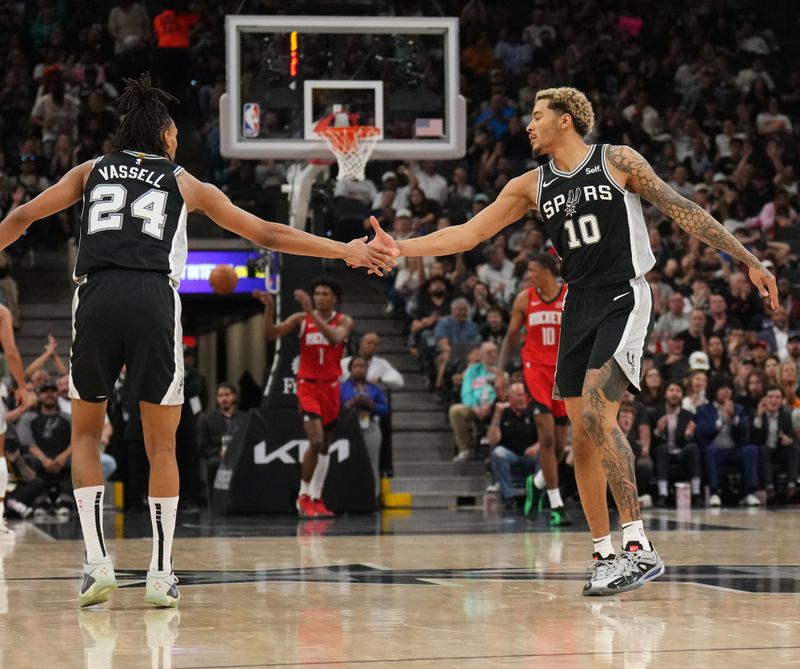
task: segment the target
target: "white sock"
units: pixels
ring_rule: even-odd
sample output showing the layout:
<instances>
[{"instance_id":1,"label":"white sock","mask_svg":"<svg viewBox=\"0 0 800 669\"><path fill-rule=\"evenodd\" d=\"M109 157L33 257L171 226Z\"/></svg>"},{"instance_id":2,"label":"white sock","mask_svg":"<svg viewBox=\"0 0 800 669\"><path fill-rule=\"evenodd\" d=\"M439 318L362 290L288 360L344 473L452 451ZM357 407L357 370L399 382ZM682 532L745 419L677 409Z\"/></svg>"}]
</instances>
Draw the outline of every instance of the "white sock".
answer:
<instances>
[{"instance_id":1,"label":"white sock","mask_svg":"<svg viewBox=\"0 0 800 669\"><path fill-rule=\"evenodd\" d=\"M622 525L623 531L623 538L622 543L624 548L629 542L636 542L640 544L644 550L651 551L651 546L645 535L642 520L636 520Z\"/></svg>"},{"instance_id":2,"label":"white sock","mask_svg":"<svg viewBox=\"0 0 800 669\"><path fill-rule=\"evenodd\" d=\"M310 495L310 483L306 482L301 479L300 486L300 490L299 495Z\"/></svg>"},{"instance_id":3,"label":"white sock","mask_svg":"<svg viewBox=\"0 0 800 669\"><path fill-rule=\"evenodd\" d=\"M103 501L105 485L81 487L73 491L80 520L86 551L86 563L93 563L108 559L103 532Z\"/></svg>"},{"instance_id":4,"label":"white sock","mask_svg":"<svg viewBox=\"0 0 800 669\"><path fill-rule=\"evenodd\" d=\"M691 491L692 495L699 495L700 493L701 480L698 476L694 478L691 478L690 482L691 486Z\"/></svg>"},{"instance_id":5,"label":"white sock","mask_svg":"<svg viewBox=\"0 0 800 669\"><path fill-rule=\"evenodd\" d=\"M542 472L541 467L536 473L534 477L534 485L536 489L541 490L545 488L546 484L543 472Z\"/></svg>"},{"instance_id":6,"label":"white sock","mask_svg":"<svg viewBox=\"0 0 800 669\"><path fill-rule=\"evenodd\" d=\"M3 455L0 459L0 504L4 500L7 491L9 476L7 462Z\"/></svg>"},{"instance_id":7,"label":"white sock","mask_svg":"<svg viewBox=\"0 0 800 669\"><path fill-rule=\"evenodd\" d=\"M602 558L606 558L615 555L615 553L611 539L611 534L598 538L592 538L593 548L593 552L599 553Z\"/></svg>"},{"instance_id":8,"label":"white sock","mask_svg":"<svg viewBox=\"0 0 800 669\"><path fill-rule=\"evenodd\" d=\"M4 505L4 501L7 490L9 477L7 462L4 456L0 458L0 524L4 523L4 513L5 509Z\"/></svg>"},{"instance_id":9,"label":"white sock","mask_svg":"<svg viewBox=\"0 0 800 669\"><path fill-rule=\"evenodd\" d=\"M658 494L661 496L668 497L668 480L658 480Z\"/></svg>"},{"instance_id":10,"label":"white sock","mask_svg":"<svg viewBox=\"0 0 800 669\"><path fill-rule=\"evenodd\" d=\"M560 493L559 487L554 489L548 489L547 492L551 509L555 509L560 508L564 506Z\"/></svg>"},{"instance_id":11,"label":"white sock","mask_svg":"<svg viewBox=\"0 0 800 669\"><path fill-rule=\"evenodd\" d=\"M310 483L311 499L316 500L321 499L325 481L329 465L330 456L326 454L320 454Z\"/></svg>"},{"instance_id":12,"label":"white sock","mask_svg":"<svg viewBox=\"0 0 800 669\"><path fill-rule=\"evenodd\" d=\"M172 546L179 496L173 497L148 497L153 533L153 547L150 566L150 571L165 572L170 572L172 568Z\"/></svg>"}]
</instances>

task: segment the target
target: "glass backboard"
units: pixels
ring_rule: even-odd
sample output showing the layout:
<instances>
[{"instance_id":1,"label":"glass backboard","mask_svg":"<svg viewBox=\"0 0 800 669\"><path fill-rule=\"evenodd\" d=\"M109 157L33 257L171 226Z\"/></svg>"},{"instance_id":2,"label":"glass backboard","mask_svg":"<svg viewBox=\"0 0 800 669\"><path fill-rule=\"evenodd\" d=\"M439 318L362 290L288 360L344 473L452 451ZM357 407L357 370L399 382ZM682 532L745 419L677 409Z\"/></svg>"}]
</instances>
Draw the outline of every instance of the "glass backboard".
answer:
<instances>
[{"instance_id":1,"label":"glass backboard","mask_svg":"<svg viewBox=\"0 0 800 669\"><path fill-rule=\"evenodd\" d=\"M325 142L313 131L317 123L337 112L347 114L351 125L375 125L381 133L372 157L380 159L446 159L464 156L466 145L466 101L458 93L458 18L277 16L227 16L226 20L228 88L220 103L221 149L224 157L292 159L331 158Z\"/></svg>"}]
</instances>

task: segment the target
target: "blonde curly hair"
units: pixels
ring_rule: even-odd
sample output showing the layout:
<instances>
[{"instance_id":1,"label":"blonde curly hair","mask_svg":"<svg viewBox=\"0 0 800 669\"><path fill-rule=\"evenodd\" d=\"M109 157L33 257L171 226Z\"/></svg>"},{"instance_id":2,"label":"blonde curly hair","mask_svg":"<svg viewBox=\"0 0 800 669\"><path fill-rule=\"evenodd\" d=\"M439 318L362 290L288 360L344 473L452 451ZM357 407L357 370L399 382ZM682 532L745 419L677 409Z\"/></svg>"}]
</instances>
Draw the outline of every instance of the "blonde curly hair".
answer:
<instances>
[{"instance_id":1,"label":"blonde curly hair","mask_svg":"<svg viewBox=\"0 0 800 669\"><path fill-rule=\"evenodd\" d=\"M591 103L583 92L571 87L546 88L538 91L534 103L542 99L550 100L548 107L569 114L572 118L575 129L582 136L587 135L594 127L595 118Z\"/></svg>"}]
</instances>

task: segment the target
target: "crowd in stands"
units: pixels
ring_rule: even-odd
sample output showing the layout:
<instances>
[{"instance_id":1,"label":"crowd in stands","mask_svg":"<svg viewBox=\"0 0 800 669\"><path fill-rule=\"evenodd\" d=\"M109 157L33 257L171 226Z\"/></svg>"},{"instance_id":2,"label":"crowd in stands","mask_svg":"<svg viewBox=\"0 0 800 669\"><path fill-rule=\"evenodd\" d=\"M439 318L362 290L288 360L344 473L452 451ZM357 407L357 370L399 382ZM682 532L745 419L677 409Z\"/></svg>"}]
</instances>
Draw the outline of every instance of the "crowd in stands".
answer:
<instances>
[{"instance_id":1,"label":"crowd in stands","mask_svg":"<svg viewBox=\"0 0 800 669\"><path fill-rule=\"evenodd\" d=\"M491 203L508 180L540 164L532 158L525 129L537 89L570 84L588 92L598 118L586 141L592 143L628 144L641 153L674 189L708 211L779 277L780 306L774 310L756 294L742 265L689 236L652 206L645 205L646 221L658 265L646 276L654 293L657 320L645 364L645 392L638 398L629 395L618 420L635 450L640 493L645 503L668 504L675 480L689 482L695 505L795 500L798 470L800 336L798 190L799 147L796 126L800 104L800 62L748 2L723 10L711 1L665 8L643 17L627 16L611 3L535 3L527 17L490 3L472 0L461 11L462 91L470 100L469 147L464 160L451 164L427 162L401 164L384 173L371 212L403 239L464 222ZM386 280L387 308L403 321L414 354L437 402L448 404L457 460L480 456L480 439L492 447L498 435L486 436L498 406L492 387L495 374L518 375L519 365L506 370L493 369L491 347L502 340L514 296L527 286L527 264L540 253L554 253L535 211L469 253L438 259L403 259L397 273Z\"/></svg>"},{"instance_id":2,"label":"crowd in stands","mask_svg":"<svg viewBox=\"0 0 800 669\"><path fill-rule=\"evenodd\" d=\"M517 5L473 0L393 7L396 13L441 12L460 16L461 91L469 100L468 149L463 161L389 164L364 207L400 239L463 223L489 205L509 180L535 166L525 130L537 89L570 84L588 92L598 120L587 142L629 144L641 153L673 188L711 213L778 276L781 305L774 311L756 294L740 264L693 239L651 206L644 210L657 265L648 275L658 316L645 366L644 394L630 399L619 419L636 449L641 493L665 505L677 476L689 482L699 502L702 482L709 486L711 505L739 497L753 506L767 499L793 500L798 473L800 334L800 249L797 121L800 117L800 68L793 45L784 40L754 2L721 3L710 0L653 6L643 3L599 2L537 0ZM272 160L258 163L227 162L219 154L218 98L225 88L223 14L236 10L237 2L118 2L47 0L23 3L0 0L0 58L5 76L0 93L0 216L45 189L75 164L110 151L121 78L150 68L157 81L184 102L175 117L205 138L205 177L237 194L258 192L285 180L285 166ZM476 457L482 433L505 408L494 398L492 375L506 372L519 382L519 369L495 370L493 364L515 294L526 287L527 263L539 253L553 253L536 212L467 253L439 259L405 259L386 281L387 308L400 320L435 400L449 406L458 458ZM233 387L219 387L214 418L198 424L196 406L187 407L186 440L195 450L199 431L203 461L213 472L227 424L237 420ZM53 402L64 397L63 381L32 381L30 405L32 439L46 461L66 460L61 430L47 428L49 445L35 431L54 422ZM364 414L364 431L370 430L383 405L372 385L375 360L367 351L347 361L349 402ZM12 258L26 260L29 248L59 245L75 233L74 210L37 223L9 251ZM142 439L126 409L109 418L114 434L132 444ZM248 10L272 11L274 3L261 0ZM29 467L18 479L45 475Z\"/></svg>"}]
</instances>

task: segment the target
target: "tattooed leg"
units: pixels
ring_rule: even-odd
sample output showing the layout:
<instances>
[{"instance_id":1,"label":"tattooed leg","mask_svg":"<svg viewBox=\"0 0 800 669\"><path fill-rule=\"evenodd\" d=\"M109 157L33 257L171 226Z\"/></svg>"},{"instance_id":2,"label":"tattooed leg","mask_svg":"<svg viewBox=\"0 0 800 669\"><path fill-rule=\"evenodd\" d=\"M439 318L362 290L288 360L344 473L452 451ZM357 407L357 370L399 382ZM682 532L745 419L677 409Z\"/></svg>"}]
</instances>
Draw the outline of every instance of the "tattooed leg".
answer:
<instances>
[{"instance_id":1,"label":"tattooed leg","mask_svg":"<svg viewBox=\"0 0 800 669\"><path fill-rule=\"evenodd\" d=\"M635 475L635 460L630 445L616 422L622 396L628 385L628 380L614 359L606 363L599 369L591 369L587 371L584 383L582 398L583 403L582 422L598 453L601 465L610 487L623 523L639 519L640 513Z\"/></svg>"},{"instance_id":2,"label":"tattooed leg","mask_svg":"<svg viewBox=\"0 0 800 669\"><path fill-rule=\"evenodd\" d=\"M583 424L583 402L581 397L565 398L567 411L572 427L572 446L576 481L583 510L593 537L602 537L610 533L610 528L607 501L607 481L600 457L600 452L595 447Z\"/></svg>"}]
</instances>

